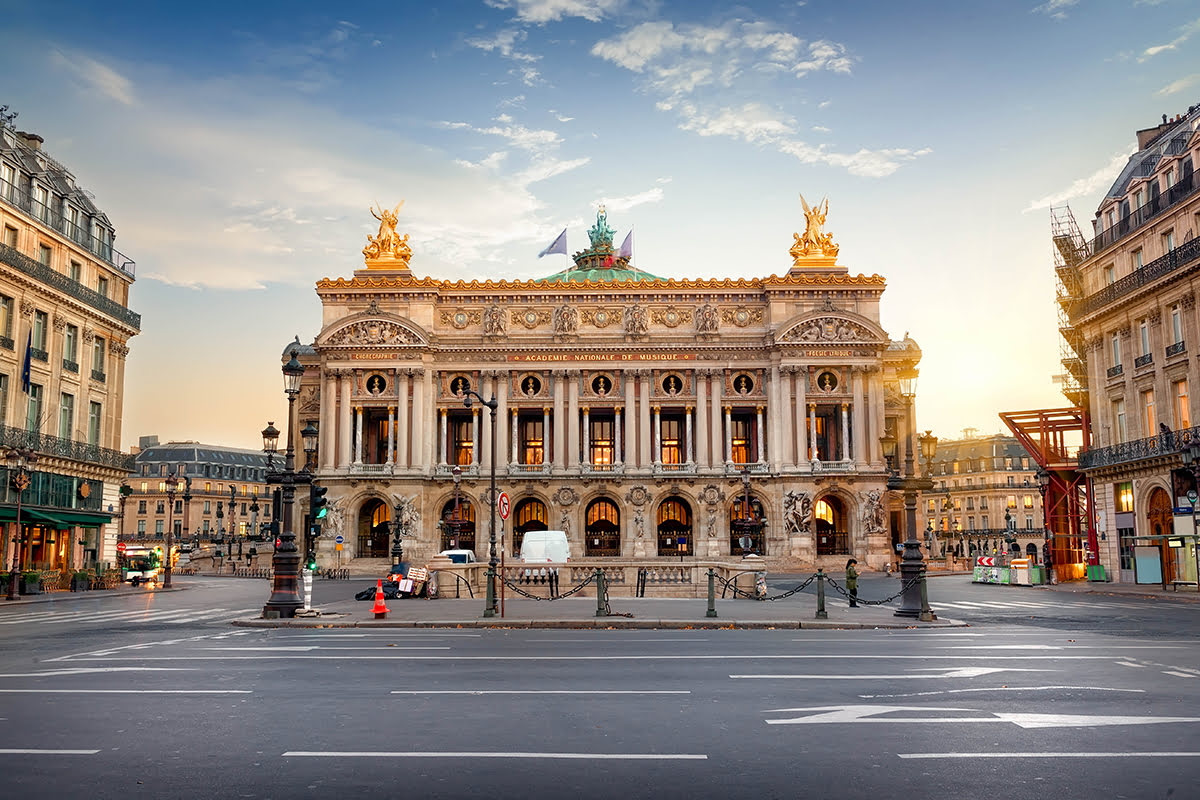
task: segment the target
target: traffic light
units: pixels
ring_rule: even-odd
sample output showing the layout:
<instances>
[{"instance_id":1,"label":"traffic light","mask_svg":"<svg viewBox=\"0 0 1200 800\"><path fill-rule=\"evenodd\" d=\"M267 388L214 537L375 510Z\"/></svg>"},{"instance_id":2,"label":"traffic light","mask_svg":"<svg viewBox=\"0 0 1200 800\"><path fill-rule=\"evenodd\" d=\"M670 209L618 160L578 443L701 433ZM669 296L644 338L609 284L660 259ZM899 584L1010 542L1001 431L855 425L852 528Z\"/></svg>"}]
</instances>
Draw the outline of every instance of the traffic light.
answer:
<instances>
[{"instance_id":1,"label":"traffic light","mask_svg":"<svg viewBox=\"0 0 1200 800\"><path fill-rule=\"evenodd\" d=\"M314 553L310 550L307 555L306 560L306 564L305 568L311 571L316 571L316 558Z\"/></svg>"},{"instance_id":2,"label":"traffic light","mask_svg":"<svg viewBox=\"0 0 1200 800\"><path fill-rule=\"evenodd\" d=\"M319 486L315 483L310 485L310 519L315 520L323 519L328 512L326 495L328 491L327 487Z\"/></svg>"}]
</instances>

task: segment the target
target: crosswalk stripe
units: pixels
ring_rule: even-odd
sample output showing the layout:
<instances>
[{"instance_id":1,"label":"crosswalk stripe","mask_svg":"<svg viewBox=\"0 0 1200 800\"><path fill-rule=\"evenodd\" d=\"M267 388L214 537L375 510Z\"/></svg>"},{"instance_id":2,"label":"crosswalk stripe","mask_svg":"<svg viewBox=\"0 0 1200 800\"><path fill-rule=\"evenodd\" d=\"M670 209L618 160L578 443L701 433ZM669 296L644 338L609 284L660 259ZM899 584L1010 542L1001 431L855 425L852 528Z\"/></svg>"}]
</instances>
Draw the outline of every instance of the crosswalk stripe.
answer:
<instances>
[{"instance_id":1,"label":"crosswalk stripe","mask_svg":"<svg viewBox=\"0 0 1200 800\"><path fill-rule=\"evenodd\" d=\"M165 620L171 624L181 624L209 620L216 618L226 619L240 617L257 612L261 613L261 607L237 610L217 609L198 613L191 616L179 619Z\"/></svg>"}]
</instances>

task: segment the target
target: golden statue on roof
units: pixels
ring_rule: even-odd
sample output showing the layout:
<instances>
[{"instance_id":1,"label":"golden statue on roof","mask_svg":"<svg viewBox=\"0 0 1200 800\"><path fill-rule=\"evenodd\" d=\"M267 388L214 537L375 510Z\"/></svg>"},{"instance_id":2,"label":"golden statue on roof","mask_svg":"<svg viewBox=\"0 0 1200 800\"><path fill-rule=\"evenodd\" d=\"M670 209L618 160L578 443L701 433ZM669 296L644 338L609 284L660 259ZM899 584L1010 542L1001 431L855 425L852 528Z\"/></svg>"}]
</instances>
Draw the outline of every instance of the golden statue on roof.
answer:
<instances>
[{"instance_id":1,"label":"golden statue on roof","mask_svg":"<svg viewBox=\"0 0 1200 800\"><path fill-rule=\"evenodd\" d=\"M362 251L369 266L407 269L412 252L408 244L409 235L398 236L395 229L398 219L398 212L404 203L402 199L392 211L379 205L378 214L373 206L370 210L372 214L380 223L378 234L374 236L368 235L368 243Z\"/></svg>"},{"instance_id":2,"label":"golden statue on roof","mask_svg":"<svg viewBox=\"0 0 1200 800\"><path fill-rule=\"evenodd\" d=\"M802 259L823 258L836 258L840 248L832 239L832 234L822 231L828 211L828 202L827 198L813 207L809 206L801 194L800 198L806 219L806 228L804 234L794 233L795 245L788 251L794 258L793 266L800 266Z\"/></svg>"}]
</instances>

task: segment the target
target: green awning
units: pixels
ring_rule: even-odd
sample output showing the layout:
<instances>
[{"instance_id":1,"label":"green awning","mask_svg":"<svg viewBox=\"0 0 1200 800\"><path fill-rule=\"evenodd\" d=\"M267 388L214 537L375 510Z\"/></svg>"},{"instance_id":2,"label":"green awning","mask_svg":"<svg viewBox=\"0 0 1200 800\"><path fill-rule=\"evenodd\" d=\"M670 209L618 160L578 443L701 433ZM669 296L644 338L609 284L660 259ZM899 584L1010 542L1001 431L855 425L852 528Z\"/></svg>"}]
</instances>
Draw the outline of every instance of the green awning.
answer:
<instances>
[{"instance_id":1,"label":"green awning","mask_svg":"<svg viewBox=\"0 0 1200 800\"><path fill-rule=\"evenodd\" d=\"M75 526L90 527L98 527L111 521L112 515L100 512L60 511L51 511L22 507L21 512L21 524L43 524L56 529L67 529ZM0 521L16 521L16 506L2 506L0 510Z\"/></svg>"}]
</instances>

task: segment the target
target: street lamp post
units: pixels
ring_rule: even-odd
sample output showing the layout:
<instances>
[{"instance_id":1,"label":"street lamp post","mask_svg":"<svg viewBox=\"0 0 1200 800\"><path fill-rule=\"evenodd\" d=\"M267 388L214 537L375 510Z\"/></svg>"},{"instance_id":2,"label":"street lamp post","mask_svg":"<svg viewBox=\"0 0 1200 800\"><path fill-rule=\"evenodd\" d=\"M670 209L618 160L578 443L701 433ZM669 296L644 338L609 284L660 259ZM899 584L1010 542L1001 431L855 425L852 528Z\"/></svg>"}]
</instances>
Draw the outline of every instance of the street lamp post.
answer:
<instances>
[{"instance_id":1,"label":"street lamp post","mask_svg":"<svg viewBox=\"0 0 1200 800\"><path fill-rule=\"evenodd\" d=\"M465 407L471 408L473 396L489 409L491 425L490 458L490 491L489 495L490 517L489 540L489 563L487 577L487 592L483 617L493 617L497 614L495 581L497 564L496 519L496 446L497 428L496 419L498 404L494 391L490 400L486 400L474 390L468 390L463 401Z\"/></svg>"},{"instance_id":2,"label":"street lamp post","mask_svg":"<svg viewBox=\"0 0 1200 800\"><path fill-rule=\"evenodd\" d=\"M242 556L242 543L237 534L237 525L235 521L236 515L236 486L231 484L229 487L230 497L228 503L229 509L228 518L230 533L230 556L233 557L233 544L236 539L238 547L238 556Z\"/></svg>"},{"instance_id":3,"label":"street lamp post","mask_svg":"<svg viewBox=\"0 0 1200 800\"><path fill-rule=\"evenodd\" d=\"M926 619L927 614L922 607L920 582L924 577L925 567L917 533L917 492L932 490L933 483L928 476L915 477L914 460L917 443L915 432L914 402L918 371L915 366L910 366L899 373L900 390L906 404L907 422L906 449L904 463L904 476L892 475L888 480L888 488L902 490L904 500L907 534L903 549L900 569L903 588L900 608L893 613L897 616ZM919 438L922 454L926 460L926 474L930 462L936 453L937 437L927 432Z\"/></svg>"},{"instance_id":4,"label":"street lamp post","mask_svg":"<svg viewBox=\"0 0 1200 800\"><path fill-rule=\"evenodd\" d=\"M16 465L16 474L10 473L11 487L17 491L17 503L15 523L16 529L13 566L10 572L6 600L17 600L18 586L24 559L24 536L21 526L21 508L24 492L29 486L31 482L26 470L26 466L36 463L38 456L37 452L28 448L15 448L7 451L5 458Z\"/></svg>"},{"instance_id":5,"label":"street lamp post","mask_svg":"<svg viewBox=\"0 0 1200 800\"><path fill-rule=\"evenodd\" d=\"M263 618L292 617L304 606L299 594L299 567L301 558L296 545L293 523L293 510L296 485L306 485L312 480L309 474L295 471L295 451L293 439L294 407L304 369L296 357L299 351L294 348L290 351L290 359L283 367L284 387L288 402L287 444L283 469L277 472L271 471L266 474L266 482L280 485L282 490L282 518L279 547L275 548L272 559L274 574L272 593L263 609ZM279 433L270 422L263 432L264 451L268 453L269 469L273 464L273 455L277 447Z\"/></svg>"},{"instance_id":6,"label":"street lamp post","mask_svg":"<svg viewBox=\"0 0 1200 800\"><path fill-rule=\"evenodd\" d=\"M164 558L162 587L168 590L172 585L172 560L171 556L174 543L173 516L175 498L180 482L175 473L171 471L165 483L168 510L167 529Z\"/></svg>"},{"instance_id":7,"label":"street lamp post","mask_svg":"<svg viewBox=\"0 0 1200 800\"><path fill-rule=\"evenodd\" d=\"M1200 491L1200 443L1194 442L1180 452L1185 466L1191 470L1196 483L1196 489ZM1200 581L1200 537L1197 533L1196 495L1195 490L1188 495L1189 502L1191 500L1193 523L1193 548L1197 577ZM1165 572L1166 559L1162 559L1163 567L1163 586L1165 591L1167 579Z\"/></svg>"}]
</instances>

